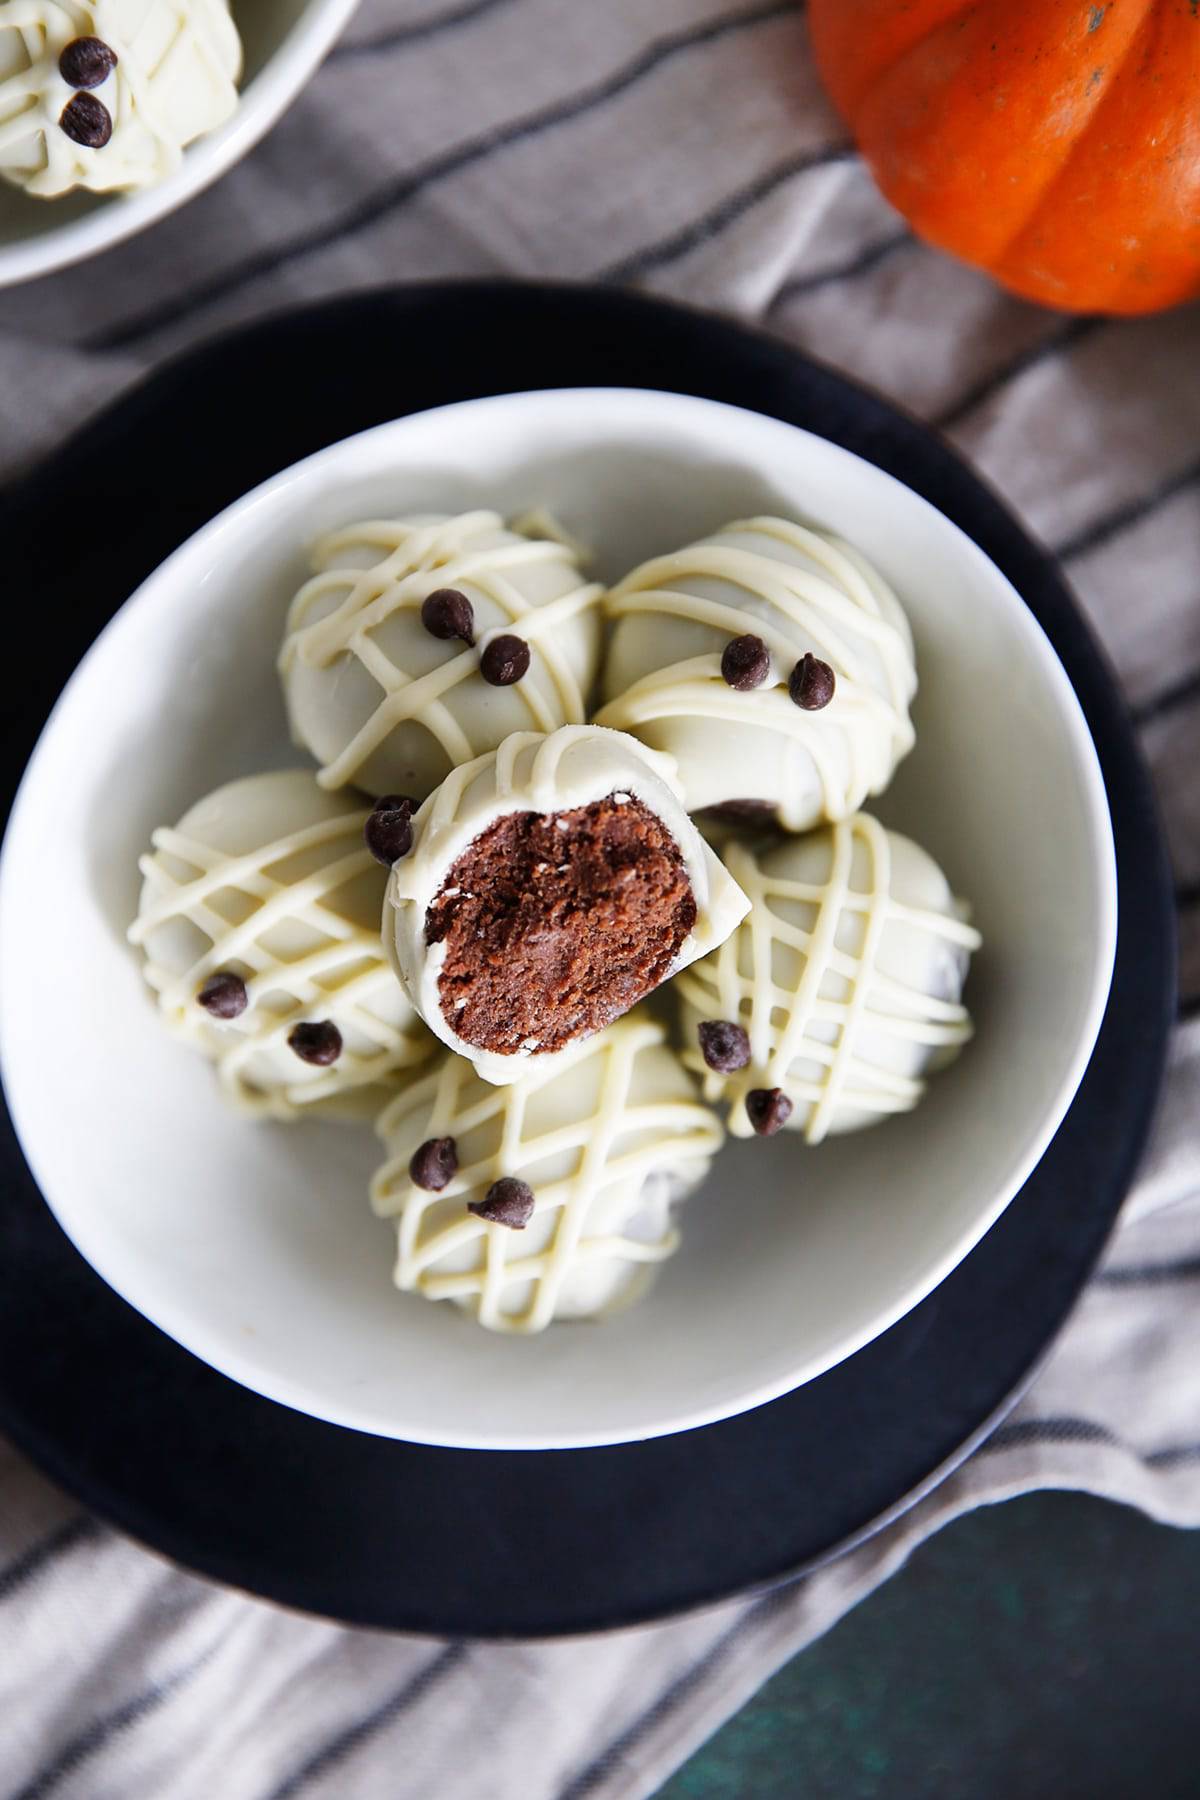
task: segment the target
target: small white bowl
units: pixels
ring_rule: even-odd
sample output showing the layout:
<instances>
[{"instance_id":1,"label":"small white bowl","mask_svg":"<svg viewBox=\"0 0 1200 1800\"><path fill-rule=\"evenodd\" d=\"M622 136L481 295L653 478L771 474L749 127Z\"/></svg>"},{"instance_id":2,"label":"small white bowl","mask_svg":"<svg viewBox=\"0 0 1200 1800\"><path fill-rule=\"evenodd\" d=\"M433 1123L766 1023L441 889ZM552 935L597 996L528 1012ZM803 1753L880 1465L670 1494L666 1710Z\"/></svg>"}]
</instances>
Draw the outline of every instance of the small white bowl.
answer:
<instances>
[{"instance_id":1,"label":"small white bowl","mask_svg":"<svg viewBox=\"0 0 1200 1800\"><path fill-rule=\"evenodd\" d=\"M261 139L305 86L358 7L356 0L234 0L234 16L243 39L245 62L238 108L225 125L187 148L180 168L166 180L148 189L125 195L99 196L80 191L54 201L31 198L7 182L0 182L0 289L53 272L108 249L170 214L229 170Z\"/></svg>"},{"instance_id":2,"label":"small white bowl","mask_svg":"<svg viewBox=\"0 0 1200 1800\"><path fill-rule=\"evenodd\" d=\"M308 1413L387 1436L460 1447L557 1448L639 1439L701 1425L771 1399L824 1371L883 1331L954 1269L1024 1183L1060 1122L1089 1059L1107 997L1115 940L1115 865L1105 793L1085 719L1052 648L1010 584L955 526L891 477L820 438L746 411L660 392L603 390L523 394L457 405L383 426L312 457L238 502L171 556L110 623L64 691L23 780L0 863L0 1050L12 1116L35 1177L66 1232L115 1290L189 1349L247 1386ZM749 512L774 511L806 517L847 534L894 582L913 620L919 660L918 745L878 811L929 848L973 905L985 942L968 984L978 1036L912 1115L812 1150L790 1135L728 1147L683 1215L684 1246L643 1305L604 1325L557 1326L535 1339L491 1337L454 1310L392 1289L393 1233L368 1212L366 1183L379 1153L371 1134L338 1126L254 1126L226 1113L208 1067L165 1035L123 936L137 900L136 858L157 823L174 821L198 795L238 775L302 760L288 745L273 664L287 606L316 533L364 516L491 505L512 513L543 503L599 551L601 578Z\"/></svg>"}]
</instances>

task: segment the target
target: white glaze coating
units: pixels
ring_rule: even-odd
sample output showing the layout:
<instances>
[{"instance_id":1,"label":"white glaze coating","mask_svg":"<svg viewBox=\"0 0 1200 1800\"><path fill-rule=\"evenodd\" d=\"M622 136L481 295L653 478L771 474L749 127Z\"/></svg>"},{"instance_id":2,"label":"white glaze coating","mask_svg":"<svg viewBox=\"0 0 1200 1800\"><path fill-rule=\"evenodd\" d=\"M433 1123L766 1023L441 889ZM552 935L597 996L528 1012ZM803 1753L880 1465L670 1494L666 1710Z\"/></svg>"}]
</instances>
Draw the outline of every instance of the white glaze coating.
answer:
<instances>
[{"instance_id":1,"label":"white glaze coating","mask_svg":"<svg viewBox=\"0 0 1200 1800\"><path fill-rule=\"evenodd\" d=\"M447 1052L389 1103L377 1125L390 1154L371 1184L374 1211L398 1222L397 1286L435 1300L452 1299L488 1328L531 1334L557 1319L598 1317L639 1298L680 1239L672 1217L675 1205L702 1180L725 1135L715 1114L699 1102L694 1085L664 1041L664 1027L640 1009L560 1056L528 1067L520 1081L499 1089L481 1080L462 1059ZM521 1231L484 1221L466 1209L502 1176L516 1176L533 1188L534 1216ZM409 1160L422 1141L446 1136L454 1136L460 1169L440 1195L415 1186L408 1173Z\"/></svg>"},{"instance_id":2,"label":"white glaze coating","mask_svg":"<svg viewBox=\"0 0 1200 1800\"><path fill-rule=\"evenodd\" d=\"M697 909L695 926L681 947L675 971L716 948L738 924L749 903L684 811L671 759L650 751L633 738L593 726L567 726L551 734L516 733L491 753L453 771L415 816L413 849L394 865L388 888L382 934L402 986L416 1009L442 1041L472 1062L484 1079L502 1084L518 1079L537 1055L535 1047L510 1056L482 1050L459 1037L442 1010L437 986L447 949L445 941L429 946L425 940L426 915L455 862L482 832L502 816L519 811L548 814L575 809L623 792L639 800L662 821L680 849ZM558 1051L537 1059L551 1061Z\"/></svg>"},{"instance_id":3,"label":"white glaze coating","mask_svg":"<svg viewBox=\"0 0 1200 1800\"><path fill-rule=\"evenodd\" d=\"M37 197L54 198L80 187L98 192L144 188L162 180L178 167L185 145L217 128L235 112L242 61L241 41L224 0L0 0L0 175ZM77 145L60 127L59 118L75 92L58 71L61 51L77 37L98 37L118 55L117 66L103 83L90 91L113 118L112 136L102 148Z\"/></svg>"},{"instance_id":4,"label":"white glaze coating","mask_svg":"<svg viewBox=\"0 0 1200 1800\"><path fill-rule=\"evenodd\" d=\"M145 974L171 1031L215 1061L222 1091L240 1111L289 1120L314 1109L372 1118L398 1073L427 1059L436 1047L393 980L380 943L378 922L387 875L362 842L366 811L358 801L321 791L309 771L286 771L254 776L219 788L188 811L176 827L153 832L153 853L139 860L145 883L129 940L146 951ZM326 1020L336 1024L345 1044L338 1060L326 1069L303 1062L286 1043L296 1022ZM231 1022L214 1019L195 1000L206 977L227 969L245 978L250 1005Z\"/></svg>"},{"instance_id":5,"label":"white glaze coating","mask_svg":"<svg viewBox=\"0 0 1200 1800\"><path fill-rule=\"evenodd\" d=\"M453 768L493 749L515 730L547 731L584 720L602 649L601 587L585 582L574 550L556 537L530 538L507 528L496 513L474 512L456 516L358 523L322 539L312 553L316 574L293 599L279 664L294 738L323 764L319 780L332 788L351 782L371 793L400 792L422 800ZM420 608L427 595L444 586L464 592L474 608L476 646L434 638L421 624ZM525 677L509 687L491 687L479 672L480 655L491 638L511 632L525 639L533 654Z\"/></svg>"},{"instance_id":6,"label":"white glaze coating","mask_svg":"<svg viewBox=\"0 0 1200 1800\"><path fill-rule=\"evenodd\" d=\"M752 1135L743 1100L750 1090L781 1088L795 1105L786 1128L802 1131L809 1142L874 1123L886 1115L911 1109L924 1092L923 1074L951 1060L972 1033L969 1016L960 999L969 956L981 943L936 863L919 847L861 812L851 819L757 853L745 843L729 843L724 852L730 871L752 899L752 911L732 939L682 978L684 1062L704 1077L705 1098L729 1102L729 1128L736 1137ZM727 1076L708 1070L699 1051L697 1029L701 1020L736 1020L751 1037L750 1066Z\"/></svg>"},{"instance_id":7,"label":"white glaze coating","mask_svg":"<svg viewBox=\"0 0 1200 1800\"><path fill-rule=\"evenodd\" d=\"M776 517L759 517L731 524L706 540L641 565L606 596L606 609L615 625L604 678L605 705L596 718L675 756L691 812L740 798L770 801L783 825L794 832L852 814L869 794L880 793L915 739L908 711L916 688L911 636L901 605L878 573L842 539ZM722 680L719 660L731 638L748 633L761 637L771 656L771 672L762 687L737 692ZM805 712L788 698L787 677L805 651L830 664L838 678L834 699L821 711Z\"/></svg>"}]
</instances>

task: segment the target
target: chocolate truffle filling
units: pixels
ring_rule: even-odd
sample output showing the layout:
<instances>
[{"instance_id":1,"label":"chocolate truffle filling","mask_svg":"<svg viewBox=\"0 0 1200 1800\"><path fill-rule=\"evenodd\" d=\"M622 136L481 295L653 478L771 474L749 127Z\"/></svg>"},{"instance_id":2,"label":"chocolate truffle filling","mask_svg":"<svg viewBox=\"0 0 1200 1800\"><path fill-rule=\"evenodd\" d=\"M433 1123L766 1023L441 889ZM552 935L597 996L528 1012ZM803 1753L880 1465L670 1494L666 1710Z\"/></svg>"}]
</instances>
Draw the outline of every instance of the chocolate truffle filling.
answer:
<instances>
[{"instance_id":1,"label":"chocolate truffle filling","mask_svg":"<svg viewBox=\"0 0 1200 1800\"><path fill-rule=\"evenodd\" d=\"M551 1052L614 1021L667 977L696 919L696 905L680 848L660 819L636 798L614 795L587 806L550 815L527 812L508 814L482 832L453 866L425 918L426 942L447 945L438 987L442 1011L462 1040L497 1054L513 1054L524 1048Z\"/></svg>"}]
</instances>

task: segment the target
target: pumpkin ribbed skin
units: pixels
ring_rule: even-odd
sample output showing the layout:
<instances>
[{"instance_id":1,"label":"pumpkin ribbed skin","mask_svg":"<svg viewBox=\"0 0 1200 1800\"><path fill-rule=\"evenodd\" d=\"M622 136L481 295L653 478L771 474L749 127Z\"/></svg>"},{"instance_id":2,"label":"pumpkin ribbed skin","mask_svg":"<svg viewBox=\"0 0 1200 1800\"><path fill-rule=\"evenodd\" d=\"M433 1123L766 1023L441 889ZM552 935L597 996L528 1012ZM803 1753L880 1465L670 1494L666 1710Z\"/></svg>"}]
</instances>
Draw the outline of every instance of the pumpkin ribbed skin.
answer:
<instances>
[{"instance_id":1,"label":"pumpkin ribbed skin","mask_svg":"<svg viewBox=\"0 0 1200 1800\"><path fill-rule=\"evenodd\" d=\"M1156 310L1200 293L1200 0L896 0L808 0L816 59L831 96L847 121L882 191L922 238L982 268L1020 295L1069 310L1135 314Z\"/></svg>"}]
</instances>

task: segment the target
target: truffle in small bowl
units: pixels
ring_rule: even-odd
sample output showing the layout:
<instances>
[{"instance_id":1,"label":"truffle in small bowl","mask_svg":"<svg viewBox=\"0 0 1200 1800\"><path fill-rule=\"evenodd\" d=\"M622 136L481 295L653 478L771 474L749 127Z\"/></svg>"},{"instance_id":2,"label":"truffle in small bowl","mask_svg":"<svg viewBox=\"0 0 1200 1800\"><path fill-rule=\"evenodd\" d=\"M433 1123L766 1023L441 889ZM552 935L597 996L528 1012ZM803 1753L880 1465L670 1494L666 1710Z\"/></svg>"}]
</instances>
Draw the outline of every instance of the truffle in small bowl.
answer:
<instances>
[{"instance_id":1,"label":"truffle in small bowl","mask_svg":"<svg viewBox=\"0 0 1200 1800\"><path fill-rule=\"evenodd\" d=\"M413 1441L477 1448L563 1448L634 1440L701 1425L771 1399L848 1357L926 1295L969 1251L1021 1187L1062 1119L1089 1058L1107 997L1115 938L1115 867L1105 793L1083 713L1053 650L1020 597L977 547L927 503L877 468L803 430L716 403L644 390L510 394L403 419L319 453L237 503L172 555L112 621L68 684L26 775L0 859L0 1052L12 1117L39 1187L78 1248L125 1298L195 1353L261 1393L340 1424ZM936 1075L916 1112L810 1146L796 1129L728 1144L679 1215L680 1246L645 1299L603 1323L555 1322L536 1335L485 1333L462 1308L394 1288L395 1230L367 1202L380 1151L371 1131L330 1123L260 1123L230 1114L203 1059L166 1039L125 934L138 905L138 858L158 828L228 781L296 763L275 666L291 600L307 579L313 542L356 521L488 509L510 519L541 505L595 552L594 578L613 586L633 569L744 518L791 518L851 542L896 593L912 628L919 687L911 714L917 741L871 815L921 846L971 908L982 941L966 985L976 1036L959 1059Z\"/></svg>"},{"instance_id":2,"label":"truffle in small bowl","mask_svg":"<svg viewBox=\"0 0 1200 1800\"><path fill-rule=\"evenodd\" d=\"M265 134L308 81L357 8L358 0L214 0L24 0L0 6L0 288L47 274L106 250L170 214L225 173Z\"/></svg>"}]
</instances>

